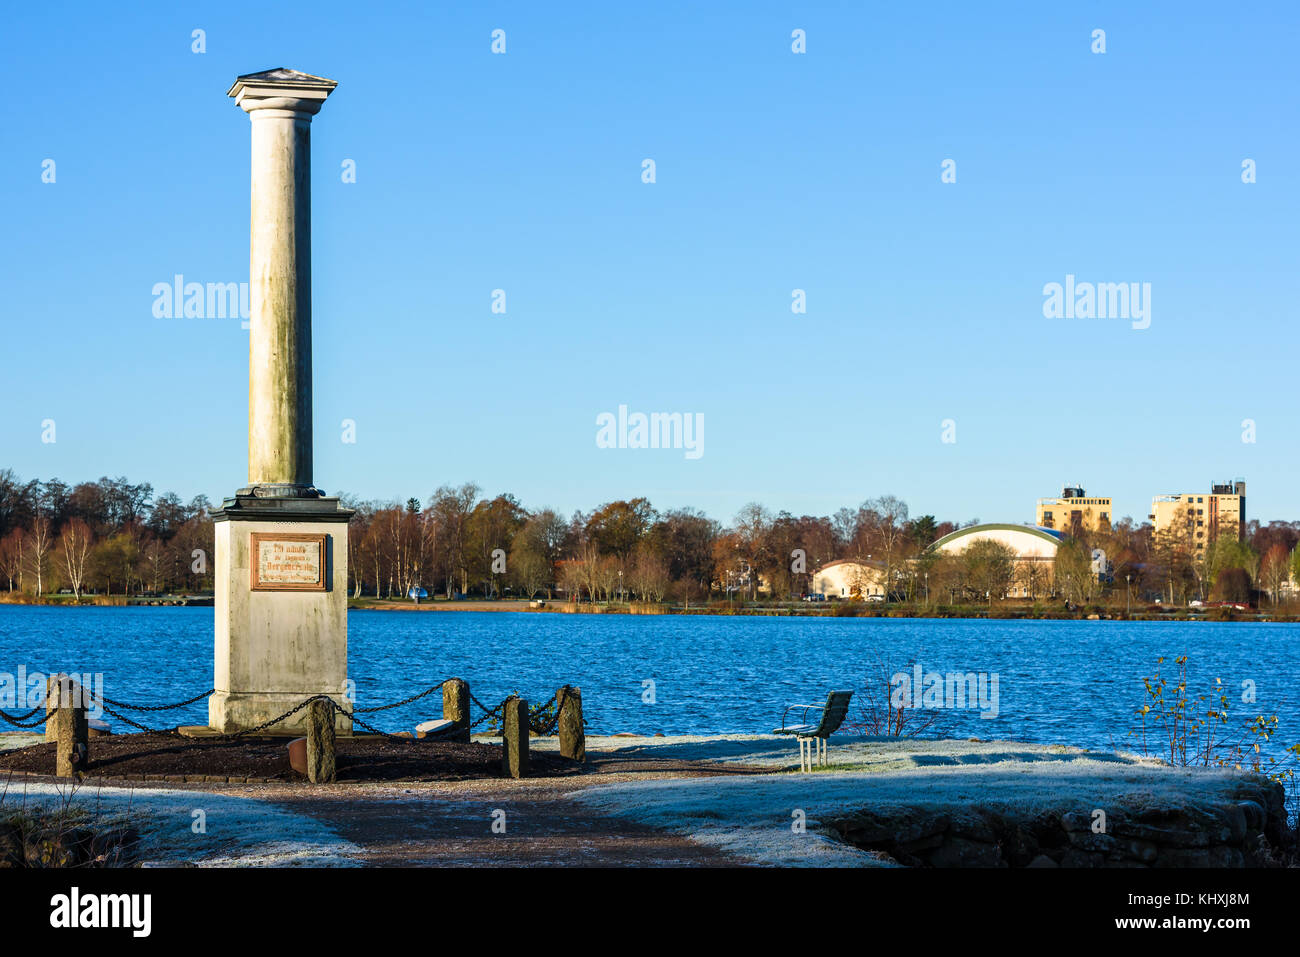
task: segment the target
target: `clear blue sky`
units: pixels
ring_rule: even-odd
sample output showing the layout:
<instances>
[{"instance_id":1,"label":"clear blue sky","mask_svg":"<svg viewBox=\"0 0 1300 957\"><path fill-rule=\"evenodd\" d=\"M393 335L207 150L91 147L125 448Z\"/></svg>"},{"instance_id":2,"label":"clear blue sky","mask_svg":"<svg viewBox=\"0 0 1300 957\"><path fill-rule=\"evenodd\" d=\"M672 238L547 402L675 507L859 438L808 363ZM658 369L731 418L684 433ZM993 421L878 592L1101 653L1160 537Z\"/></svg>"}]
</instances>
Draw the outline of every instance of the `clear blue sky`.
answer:
<instances>
[{"instance_id":1,"label":"clear blue sky","mask_svg":"<svg viewBox=\"0 0 1300 957\"><path fill-rule=\"evenodd\" d=\"M178 273L199 282L248 279L249 120L224 94L236 75L284 65L339 81L313 128L316 483L327 490L398 499L467 480L565 511L643 493L659 507L693 504L726 521L748 500L818 515L887 492L949 520L1032 521L1034 500L1076 482L1115 499L1115 514L1145 518L1152 494L1205 489L1213 478L1247 477L1250 517L1300 519L1289 503L1300 459L1296 410L1297 149L1296 4L980 4L545 4L217 4L9 6L0 24L3 356L0 468L68 481L122 474L183 495L227 496L246 481L247 335L236 319L155 319L151 288ZM595 417L618 408L703 413L706 453L597 449ZM1152 326L1138 332L1125 320L1043 318L1043 287L1065 278L1152 284ZM808 314L791 314L792 289L807 290ZM807 31L807 54L790 52L792 29ZM489 312L495 288L507 291L507 315ZM357 444L340 441L342 419L356 420ZM206 30L206 54L191 53L191 30ZM656 160L657 183L641 183L642 159ZM1243 159L1256 160L1258 183L1241 183ZM956 160L957 183L940 183L941 162ZM941 421L956 420L957 443L941 443ZM495 28L506 30L507 54L490 53ZM340 182L343 160L356 160L357 183ZM1091 53L1094 28L1106 30L1106 54ZM45 418L56 420L56 443L40 442ZM44 159L56 160L56 183L41 183ZM1256 421L1257 443L1241 442L1245 418Z\"/></svg>"}]
</instances>

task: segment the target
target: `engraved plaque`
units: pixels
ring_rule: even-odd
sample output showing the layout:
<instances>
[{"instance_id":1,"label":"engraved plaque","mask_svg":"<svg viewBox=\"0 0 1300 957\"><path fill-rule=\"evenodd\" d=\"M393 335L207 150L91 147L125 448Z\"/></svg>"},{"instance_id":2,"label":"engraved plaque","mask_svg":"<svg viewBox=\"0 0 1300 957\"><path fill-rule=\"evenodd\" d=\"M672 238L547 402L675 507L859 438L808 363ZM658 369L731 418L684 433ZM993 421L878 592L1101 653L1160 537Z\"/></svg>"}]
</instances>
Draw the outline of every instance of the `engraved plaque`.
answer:
<instances>
[{"instance_id":1,"label":"engraved plaque","mask_svg":"<svg viewBox=\"0 0 1300 957\"><path fill-rule=\"evenodd\" d=\"M327 547L328 534L261 533L255 532L251 534L251 591L327 591L328 556Z\"/></svg>"}]
</instances>

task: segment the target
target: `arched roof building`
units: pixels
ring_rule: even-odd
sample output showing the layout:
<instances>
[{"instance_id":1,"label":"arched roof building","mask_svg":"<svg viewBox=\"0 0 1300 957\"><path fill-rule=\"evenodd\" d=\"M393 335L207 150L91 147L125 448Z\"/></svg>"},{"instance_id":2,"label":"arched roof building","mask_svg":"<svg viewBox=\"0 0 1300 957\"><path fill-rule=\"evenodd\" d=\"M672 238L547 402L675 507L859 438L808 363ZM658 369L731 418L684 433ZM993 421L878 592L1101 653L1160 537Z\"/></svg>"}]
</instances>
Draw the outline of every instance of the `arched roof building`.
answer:
<instances>
[{"instance_id":1,"label":"arched roof building","mask_svg":"<svg viewBox=\"0 0 1300 957\"><path fill-rule=\"evenodd\" d=\"M1054 567L1058 549L1066 537L1062 532L1040 526L991 523L961 528L937 540L931 548L946 554L957 555L979 541L994 541L1011 549L1016 557L1016 574L1007 591L1007 597L1038 597L1041 587L1048 587L1053 578Z\"/></svg>"},{"instance_id":2,"label":"arched roof building","mask_svg":"<svg viewBox=\"0 0 1300 957\"><path fill-rule=\"evenodd\" d=\"M837 560L824 564L813 574L812 593L824 595L828 598L859 598L865 600L882 600L885 594L884 569L883 563L867 561Z\"/></svg>"},{"instance_id":3,"label":"arched roof building","mask_svg":"<svg viewBox=\"0 0 1300 957\"><path fill-rule=\"evenodd\" d=\"M1010 548L1022 559L1055 559L1057 550L1065 536L1061 531L1037 526L992 523L969 526L950 533L937 540L932 547L940 551L951 553L961 552L975 542L983 540L994 540Z\"/></svg>"}]
</instances>

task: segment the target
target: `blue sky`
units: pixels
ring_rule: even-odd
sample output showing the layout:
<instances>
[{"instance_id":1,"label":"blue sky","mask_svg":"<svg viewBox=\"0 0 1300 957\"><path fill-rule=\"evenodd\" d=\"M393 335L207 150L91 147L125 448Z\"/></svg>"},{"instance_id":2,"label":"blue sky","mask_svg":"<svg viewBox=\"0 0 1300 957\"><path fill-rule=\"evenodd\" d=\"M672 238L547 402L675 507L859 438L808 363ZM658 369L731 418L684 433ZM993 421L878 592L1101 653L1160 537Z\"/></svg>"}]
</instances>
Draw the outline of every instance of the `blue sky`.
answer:
<instances>
[{"instance_id":1,"label":"blue sky","mask_svg":"<svg viewBox=\"0 0 1300 957\"><path fill-rule=\"evenodd\" d=\"M1034 4L867 4L443 5L219 5L104 7L89 4L10 8L0 28L3 211L4 378L0 468L68 481L122 474L184 495L227 496L246 481L247 335L236 319L155 319L151 287L180 273L193 282L247 281L250 122L224 94L236 75L284 65L339 81L313 126L315 474L319 487L377 498L427 497L438 484L468 481L566 511L640 493L662 508L692 504L725 521L747 500L817 515L887 492L941 518L1030 521L1035 500L1076 482L1115 499L1115 514L1145 518L1152 494L1201 490L1214 478L1246 477L1251 518L1289 518L1290 480L1300 467L1294 394L1298 206L1294 4ZM1070 274L1082 281L1151 283L1151 328L1135 331L1125 319L1044 319L1042 286ZM596 448L596 415L619 408L703 414L705 452ZM807 314L790 312L793 289L807 290ZM490 313L492 289L506 291L506 315ZM791 53L793 29L806 30L807 54ZM492 30L506 30L506 54L491 54ZM943 160L956 161L957 183L940 182ZM343 419L356 421L356 444L341 442ZM656 161L656 183L640 181L644 158ZM1241 182L1245 158L1256 161L1258 182ZM192 30L205 30L206 53L192 53ZM1096 28L1106 30L1106 53L1090 52ZM42 420L55 420L57 441L42 443ZM956 443L941 442L943 420L956 421ZM41 182L43 160L56 160L56 182ZM1257 441L1242 443L1243 419L1255 421ZM356 161L357 182L340 181L346 159Z\"/></svg>"}]
</instances>

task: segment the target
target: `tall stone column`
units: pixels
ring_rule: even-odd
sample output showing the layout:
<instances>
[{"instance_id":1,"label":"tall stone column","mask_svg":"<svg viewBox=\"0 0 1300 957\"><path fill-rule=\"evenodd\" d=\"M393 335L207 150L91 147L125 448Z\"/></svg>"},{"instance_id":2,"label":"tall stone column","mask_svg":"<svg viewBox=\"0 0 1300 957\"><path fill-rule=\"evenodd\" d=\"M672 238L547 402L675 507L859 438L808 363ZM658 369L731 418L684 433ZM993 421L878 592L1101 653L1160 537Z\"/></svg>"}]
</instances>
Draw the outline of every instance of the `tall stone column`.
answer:
<instances>
[{"instance_id":1,"label":"tall stone column","mask_svg":"<svg viewBox=\"0 0 1300 957\"><path fill-rule=\"evenodd\" d=\"M228 93L249 114L252 125L250 283L249 430L249 485L259 496L315 497L312 477L311 242L310 139L311 121L337 83L284 68L240 77Z\"/></svg>"},{"instance_id":2,"label":"tall stone column","mask_svg":"<svg viewBox=\"0 0 1300 957\"><path fill-rule=\"evenodd\" d=\"M209 727L228 733L262 725L314 695L326 694L347 706L347 522L353 513L315 487L312 464L312 388L310 135L312 118L336 86L336 82L285 68L240 76L227 93L250 116L252 141L250 244L249 447L248 484L213 512L215 535L215 626L214 693L209 702ZM306 710L267 729L272 733L302 733ZM339 715L338 731L350 734L350 718Z\"/></svg>"}]
</instances>

